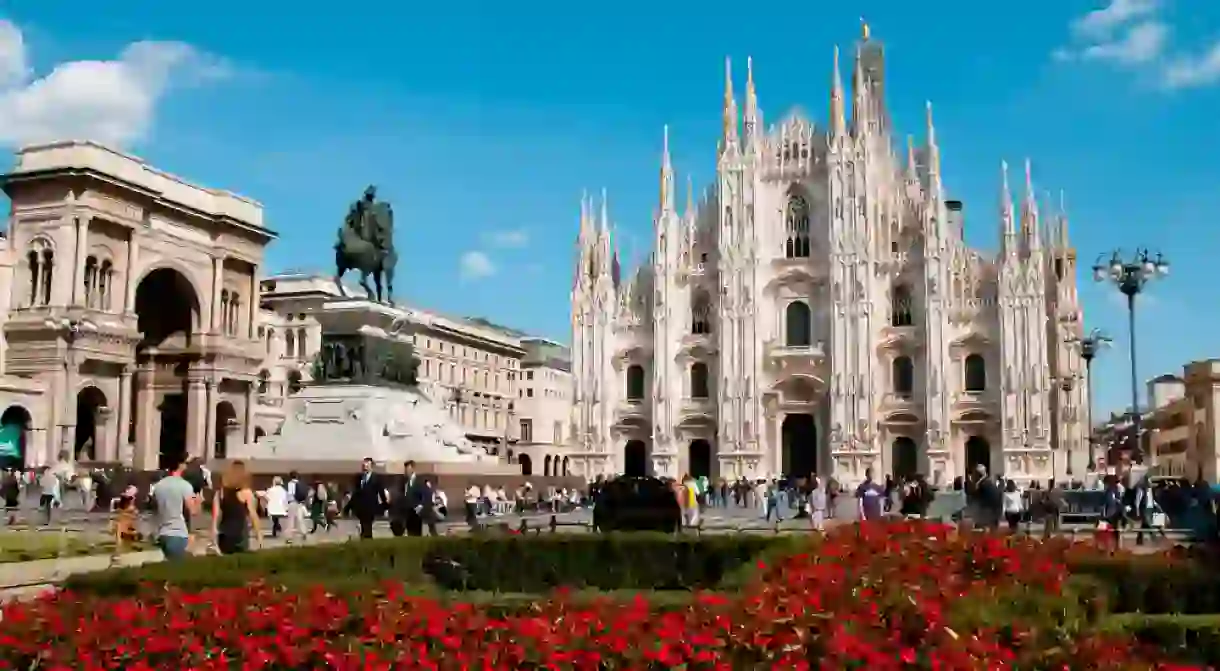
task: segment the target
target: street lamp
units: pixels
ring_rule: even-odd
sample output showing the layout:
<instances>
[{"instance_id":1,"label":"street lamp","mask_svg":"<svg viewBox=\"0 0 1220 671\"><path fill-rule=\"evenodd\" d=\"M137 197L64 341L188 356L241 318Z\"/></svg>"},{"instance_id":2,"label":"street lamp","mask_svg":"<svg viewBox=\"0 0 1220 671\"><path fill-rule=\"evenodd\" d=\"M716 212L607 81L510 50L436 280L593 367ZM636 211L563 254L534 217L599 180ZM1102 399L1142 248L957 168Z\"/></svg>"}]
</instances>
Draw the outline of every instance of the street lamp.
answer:
<instances>
[{"instance_id":1,"label":"street lamp","mask_svg":"<svg viewBox=\"0 0 1220 671\"><path fill-rule=\"evenodd\" d=\"M1100 351L1108 347L1113 340L1104 334L1101 330L1094 328L1087 336L1070 339L1068 342L1077 346L1081 357L1084 361L1086 366L1087 404L1087 418L1086 423L1089 448L1089 461L1087 467L1089 471L1096 471L1095 449L1096 439L1092 420L1093 404L1093 383L1091 373L1093 360Z\"/></svg>"},{"instance_id":2,"label":"street lamp","mask_svg":"<svg viewBox=\"0 0 1220 671\"><path fill-rule=\"evenodd\" d=\"M1108 263L1103 264L1100 256L1093 269L1096 282L1112 282L1127 299L1129 315L1129 333L1131 380L1131 402L1135 437L1140 436L1140 424L1141 420L1138 401L1138 384L1135 327L1135 298L1149 281L1169 275L1169 263L1159 252L1154 258L1148 250L1136 250L1135 255L1125 260L1120 250L1115 250ZM1138 464L1143 462L1142 448L1137 441L1134 453Z\"/></svg>"}]
</instances>

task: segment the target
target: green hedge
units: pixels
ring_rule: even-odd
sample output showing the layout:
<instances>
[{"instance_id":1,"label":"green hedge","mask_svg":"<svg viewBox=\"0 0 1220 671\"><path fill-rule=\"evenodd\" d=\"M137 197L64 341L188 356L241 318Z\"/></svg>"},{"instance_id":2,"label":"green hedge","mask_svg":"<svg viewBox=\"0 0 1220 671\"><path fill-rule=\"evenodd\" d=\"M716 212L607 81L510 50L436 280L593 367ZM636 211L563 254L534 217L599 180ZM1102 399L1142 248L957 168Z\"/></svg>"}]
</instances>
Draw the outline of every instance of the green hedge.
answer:
<instances>
[{"instance_id":1,"label":"green hedge","mask_svg":"<svg viewBox=\"0 0 1220 671\"><path fill-rule=\"evenodd\" d=\"M1164 615L1123 614L1111 616L1102 621L1102 630L1132 636L1140 643L1154 647L1180 662L1214 668L1220 666L1220 615Z\"/></svg>"},{"instance_id":2,"label":"green hedge","mask_svg":"<svg viewBox=\"0 0 1220 671\"><path fill-rule=\"evenodd\" d=\"M200 557L70 576L64 588L81 593L127 595L151 586L160 587L168 585L188 590L241 585L258 580L296 588L317 584L352 587L390 581L444 590L539 593L562 586L574 589L623 590L685 590L714 588L724 583L738 586L752 570L759 557L772 556L768 551L793 543L789 539L749 535L681 536L642 533L630 534L458 537L377 539L331 545L284 548L220 557Z\"/></svg>"},{"instance_id":3,"label":"green hedge","mask_svg":"<svg viewBox=\"0 0 1220 671\"><path fill-rule=\"evenodd\" d=\"M1098 557L1073 561L1069 567L1073 576L1085 577L1096 586L1110 611L1116 613L1174 614L1203 614L1220 613L1220 572L1204 564L1186 559L1169 560L1159 555Z\"/></svg>"}]
</instances>

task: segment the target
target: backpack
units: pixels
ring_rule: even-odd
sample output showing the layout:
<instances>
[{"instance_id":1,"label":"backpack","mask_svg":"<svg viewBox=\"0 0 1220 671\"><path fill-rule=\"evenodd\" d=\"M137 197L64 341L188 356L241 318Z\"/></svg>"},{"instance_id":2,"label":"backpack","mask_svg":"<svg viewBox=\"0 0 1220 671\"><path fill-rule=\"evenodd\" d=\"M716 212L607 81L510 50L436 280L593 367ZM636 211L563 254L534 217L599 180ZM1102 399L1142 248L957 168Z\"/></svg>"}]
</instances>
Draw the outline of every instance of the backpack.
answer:
<instances>
[{"instance_id":1,"label":"backpack","mask_svg":"<svg viewBox=\"0 0 1220 671\"><path fill-rule=\"evenodd\" d=\"M298 503L306 503L308 499L309 489L304 483L297 481L294 488L294 500Z\"/></svg>"}]
</instances>

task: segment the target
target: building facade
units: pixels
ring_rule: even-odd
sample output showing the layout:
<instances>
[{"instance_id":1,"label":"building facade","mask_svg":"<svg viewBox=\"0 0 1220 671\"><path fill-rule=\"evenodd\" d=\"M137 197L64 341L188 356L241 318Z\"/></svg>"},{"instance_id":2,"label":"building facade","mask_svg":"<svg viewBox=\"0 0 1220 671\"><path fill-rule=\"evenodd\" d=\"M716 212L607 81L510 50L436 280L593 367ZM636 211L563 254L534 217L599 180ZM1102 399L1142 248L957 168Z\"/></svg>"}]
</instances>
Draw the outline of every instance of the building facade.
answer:
<instances>
[{"instance_id":1,"label":"building facade","mask_svg":"<svg viewBox=\"0 0 1220 671\"><path fill-rule=\"evenodd\" d=\"M525 475L564 476L571 474L571 466L568 451L572 402L572 380L570 350L562 344L542 338L526 337L521 340L526 353L521 362L521 376L518 382L519 441L517 445L518 459Z\"/></svg>"},{"instance_id":2,"label":"building facade","mask_svg":"<svg viewBox=\"0 0 1220 671\"><path fill-rule=\"evenodd\" d=\"M62 457L129 464L138 469L153 469L179 454L210 458L229 440L252 439L258 364L263 357L256 333L263 250L276 235L264 227L261 205L237 195L192 185L132 157L90 142L59 142L23 148L16 153L16 165L1 181L12 204L1 266L9 276L3 287L3 380L0 384L1 424L21 426L15 461L32 467L51 463Z\"/></svg>"},{"instance_id":3,"label":"building facade","mask_svg":"<svg viewBox=\"0 0 1220 671\"><path fill-rule=\"evenodd\" d=\"M1151 458L1155 473L1194 479L1201 477L1214 484L1220 476L1220 420L1220 360L1212 359L1188 363L1180 375L1165 375L1155 378L1148 383L1149 407L1141 422L1145 435L1146 452Z\"/></svg>"},{"instance_id":4,"label":"building facade","mask_svg":"<svg viewBox=\"0 0 1220 671\"><path fill-rule=\"evenodd\" d=\"M490 452L515 461L520 426L517 418L518 384L525 349L520 336L483 322L449 317L407 306L405 328L420 360L418 375L422 387L444 403L451 417L474 444L483 446ZM283 401L299 385L311 381L313 363L319 350L330 313L348 297L363 303L365 297L361 289L346 287L342 292L331 277L308 273L287 273L265 277L262 283L262 334L266 356L259 374L260 385L258 427L261 436L274 434L283 422Z\"/></svg>"},{"instance_id":5,"label":"building facade","mask_svg":"<svg viewBox=\"0 0 1220 671\"><path fill-rule=\"evenodd\" d=\"M1083 319L1076 292L1076 262L1064 213L1043 217L1027 162L1023 187L1013 198L1006 165L1001 172L1002 197L994 216L1002 245L997 255L971 250L963 240L964 207L946 192L930 104L923 144L907 139L905 156L899 151L886 104L884 47L865 32L856 49L847 92L835 50L827 122L821 126L794 112L769 129L764 124L749 63L741 108L727 72L715 183L679 210L665 129L651 258L627 276L621 276L605 203L582 202L572 305L574 391L571 464L575 474L694 474L728 478L820 473L853 483L870 467L877 476L922 473L943 483L977 465L1022 481L1086 466L1083 402L1087 391L1079 357L1071 350Z\"/></svg>"}]
</instances>

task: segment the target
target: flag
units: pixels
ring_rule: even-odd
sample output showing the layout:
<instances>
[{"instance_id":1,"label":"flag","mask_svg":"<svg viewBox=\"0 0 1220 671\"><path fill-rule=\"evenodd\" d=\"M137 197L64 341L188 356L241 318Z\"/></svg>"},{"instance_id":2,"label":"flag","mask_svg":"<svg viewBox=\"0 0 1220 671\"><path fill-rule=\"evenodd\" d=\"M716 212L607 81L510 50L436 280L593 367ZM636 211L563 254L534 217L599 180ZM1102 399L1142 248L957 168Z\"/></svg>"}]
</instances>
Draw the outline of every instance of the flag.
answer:
<instances>
[{"instance_id":1,"label":"flag","mask_svg":"<svg viewBox=\"0 0 1220 671\"><path fill-rule=\"evenodd\" d=\"M22 457L21 450L23 427L18 424L7 424L0 427L0 458L9 458L18 459Z\"/></svg>"}]
</instances>

